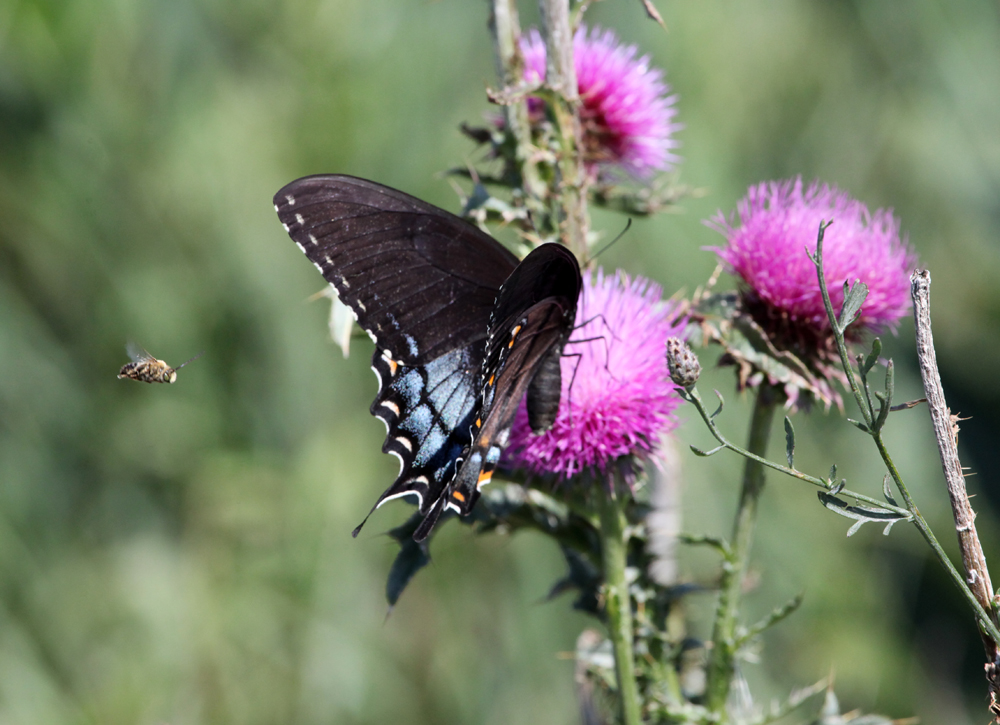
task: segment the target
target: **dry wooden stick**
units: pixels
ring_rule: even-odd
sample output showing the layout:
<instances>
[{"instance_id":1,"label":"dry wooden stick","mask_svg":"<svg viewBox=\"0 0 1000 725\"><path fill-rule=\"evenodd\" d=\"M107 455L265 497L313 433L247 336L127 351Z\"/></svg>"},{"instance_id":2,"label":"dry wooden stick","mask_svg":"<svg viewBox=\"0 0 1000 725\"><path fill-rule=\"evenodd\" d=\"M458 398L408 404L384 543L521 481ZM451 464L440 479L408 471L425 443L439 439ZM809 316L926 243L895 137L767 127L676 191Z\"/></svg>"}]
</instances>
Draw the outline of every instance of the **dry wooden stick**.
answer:
<instances>
[{"instance_id":1,"label":"dry wooden stick","mask_svg":"<svg viewBox=\"0 0 1000 725\"><path fill-rule=\"evenodd\" d=\"M993 589L985 558L975 525L975 515L968 497L957 448L957 432L944 396L933 343L929 305L931 276L927 270L917 270L911 276L911 295L913 300L917 353L925 392L946 480L967 581L971 590L986 612L991 613L995 623L997 621ZM1000 662L998 658L998 643L992 641L981 630L988 660L985 667L990 690L990 710L1000 723Z\"/></svg>"}]
</instances>

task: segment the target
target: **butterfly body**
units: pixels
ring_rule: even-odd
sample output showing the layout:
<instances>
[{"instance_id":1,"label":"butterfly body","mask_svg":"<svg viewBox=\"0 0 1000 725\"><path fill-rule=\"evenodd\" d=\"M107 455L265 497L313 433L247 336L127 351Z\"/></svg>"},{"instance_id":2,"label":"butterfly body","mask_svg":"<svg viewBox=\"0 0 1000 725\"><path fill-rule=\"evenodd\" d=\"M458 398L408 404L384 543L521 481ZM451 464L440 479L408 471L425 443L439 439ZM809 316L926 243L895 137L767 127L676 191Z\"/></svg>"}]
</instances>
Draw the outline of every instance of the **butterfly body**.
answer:
<instances>
[{"instance_id":1,"label":"butterfly body","mask_svg":"<svg viewBox=\"0 0 1000 725\"><path fill-rule=\"evenodd\" d=\"M383 450L400 458L400 474L372 508L395 498L413 496L424 518L413 538L425 539L445 509L468 515L500 460L519 404L525 396L534 423L551 425L560 399L559 356L573 326L581 282L578 262L564 246L544 244L521 261L488 235L458 217L394 189L350 176L309 176L289 184L275 195L275 207L287 232L331 284L375 342L372 367L379 379L379 391L370 409L388 428Z\"/></svg>"},{"instance_id":2,"label":"butterfly body","mask_svg":"<svg viewBox=\"0 0 1000 725\"><path fill-rule=\"evenodd\" d=\"M165 361L157 359L136 343L130 341L125 347L132 361L122 366L117 377L121 379L125 378L148 383L164 383L171 384L175 382L177 377L176 371L195 359L199 356L187 361L176 367L170 367Z\"/></svg>"}]
</instances>

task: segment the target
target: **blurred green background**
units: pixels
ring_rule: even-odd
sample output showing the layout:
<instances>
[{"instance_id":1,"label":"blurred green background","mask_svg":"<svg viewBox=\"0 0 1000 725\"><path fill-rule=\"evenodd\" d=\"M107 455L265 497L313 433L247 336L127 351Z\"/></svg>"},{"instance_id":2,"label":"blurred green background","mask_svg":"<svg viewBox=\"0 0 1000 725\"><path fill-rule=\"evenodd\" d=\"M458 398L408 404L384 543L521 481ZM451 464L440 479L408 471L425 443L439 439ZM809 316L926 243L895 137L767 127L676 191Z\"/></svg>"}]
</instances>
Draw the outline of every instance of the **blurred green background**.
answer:
<instances>
[{"instance_id":1,"label":"blurred green background","mask_svg":"<svg viewBox=\"0 0 1000 725\"><path fill-rule=\"evenodd\" d=\"M323 282L283 232L269 200L282 184L307 173L340 172L369 177L455 210L457 197L437 172L476 158L456 127L490 112L483 89L494 81L486 2L370 0L3 0L0 4L0 723L170 723L577 723L569 650L587 619L570 611L570 598L540 603L563 566L552 543L531 535L478 537L452 523L433 541L434 564L417 577L387 620L382 590L395 545L380 533L407 516L401 502L381 509L356 541L349 532L396 473L396 461L379 453L384 427L366 412L375 390L366 339L346 361L327 337L327 303L305 303ZM718 236L700 220L733 206L751 182L800 175L836 183L872 206L893 206L931 275L938 351L952 408L967 415L961 441L987 556L999 563L996 484L1000 339L1000 7L996 2L658 0L669 34L646 19L637 0L604 0L589 16L649 52L680 96L683 180L705 191L679 214L639 221L603 261L689 293L711 273ZM765 496L746 618L753 618L804 590L804 608L763 640L760 663L743 670L763 700L833 673L844 705L957 725L986 722L981 647L967 611L915 532L901 525L887 538L871 526L846 540L848 522L821 509L811 488L773 477ZM797 416L798 466L823 475L834 461L857 489L877 491L883 474L865 439L835 412ZM951 552L956 546L925 409L895 415L889 440L918 500ZM739 460L683 455L685 531L727 535L735 502ZM174 365L205 349L172 387L116 380L130 338ZM909 319L887 346L897 363L899 400L919 397ZM712 371L701 388L730 391L722 425L737 441L744 437L747 404L732 393L731 372ZM681 567L687 579L709 583L715 562L701 552L685 552ZM684 409L680 440L705 446L709 437ZM711 598L689 600L695 634L704 635ZM598 212L594 226L617 234L624 220Z\"/></svg>"}]
</instances>

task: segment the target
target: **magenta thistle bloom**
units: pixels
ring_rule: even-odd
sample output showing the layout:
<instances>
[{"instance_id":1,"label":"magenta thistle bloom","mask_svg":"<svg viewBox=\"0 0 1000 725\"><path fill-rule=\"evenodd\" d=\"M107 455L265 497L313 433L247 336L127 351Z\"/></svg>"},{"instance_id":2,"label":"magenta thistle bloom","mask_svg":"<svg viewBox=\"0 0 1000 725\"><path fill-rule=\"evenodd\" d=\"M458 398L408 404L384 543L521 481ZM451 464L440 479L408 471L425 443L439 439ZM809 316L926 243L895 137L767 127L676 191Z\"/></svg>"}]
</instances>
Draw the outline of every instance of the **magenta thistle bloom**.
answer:
<instances>
[{"instance_id":1,"label":"magenta thistle bloom","mask_svg":"<svg viewBox=\"0 0 1000 725\"><path fill-rule=\"evenodd\" d=\"M587 342L570 343L562 360L562 397L557 419L550 430L537 436L531 432L524 405L517 416L507 454L507 464L541 474L555 474L563 480L584 471L602 472L623 455L651 453L662 435L676 424L672 414L680 400L664 366L663 352L667 338L682 335L683 325L672 321L673 306L662 302L660 287L642 278L631 280L622 273L609 277L598 271L595 279L586 275L576 320L589 321L574 332L572 340L594 339Z\"/></svg>"},{"instance_id":2,"label":"magenta thistle bloom","mask_svg":"<svg viewBox=\"0 0 1000 725\"><path fill-rule=\"evenodd\" d=\"M671 95L661 70L650 67L648 56L640 56L634 45L621 45L612 31L595 28L590 31L581 26L574 37L574 61L582 107L581 111L586 159L592 171L597 165L619 165L637 177L647 177L656 172L668 170L679 160L672 150L679 145L672 135L681 128L674 120L677 95ZM525 80L533 85L545 80L546 52L544 42L536 29L521 41L525 60ZM531 100L529 107L533 115L541 115L542 101Z\"/></svg>"},{"instance_id":3,"label":"magenta thistle bloom","mask_svg":"<svg viewBox=\"0 0 1000 725\"><path fill-rule=\"evenodd\" d=\"M805 250L815 253L819 225L822 220L833 221L824 236L824 268L833 306L838 313L843 302L843 281L862 280L870 289L860 315L858 328L875 332L893 328L910 307L909 274L917 259L900 235L900 225L889 210L880 209L871 214L867 207L833 186L815 182L805 189L800 177L793 180L757 184L738 204L739 225L719 214L708 223L727 237L728 246L713 250L746 285L751 311L755 302L763 303L771 317L780 317L789 325L810 328L816 336L829 336L829 326L814 267Z\"/></svg>"}]
</instances>

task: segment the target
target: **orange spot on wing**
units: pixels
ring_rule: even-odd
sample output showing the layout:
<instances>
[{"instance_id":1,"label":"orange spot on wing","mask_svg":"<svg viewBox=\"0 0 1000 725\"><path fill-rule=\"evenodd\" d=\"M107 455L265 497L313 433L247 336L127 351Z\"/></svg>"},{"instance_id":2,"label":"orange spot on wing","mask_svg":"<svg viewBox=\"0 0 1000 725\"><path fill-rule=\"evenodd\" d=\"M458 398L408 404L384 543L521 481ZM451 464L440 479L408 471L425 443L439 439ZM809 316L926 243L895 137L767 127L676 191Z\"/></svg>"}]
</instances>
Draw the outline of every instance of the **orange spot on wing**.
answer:
<instances>
[{"instance_id":1,"label":"orange spot on wing","mask_svg":"<svg viewBox=\"0 0 1000 725\"><path fill-rule=\"evenodd\" d=\"M459 491L455 491L452 493L452 497L457 500L464 503L466 501L466 497L460 492Z\"/></svg>"}]
</instances>

